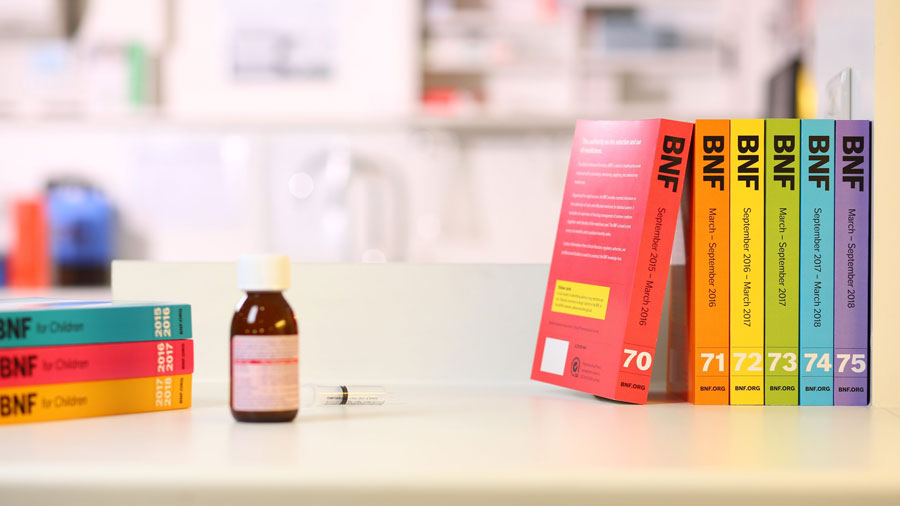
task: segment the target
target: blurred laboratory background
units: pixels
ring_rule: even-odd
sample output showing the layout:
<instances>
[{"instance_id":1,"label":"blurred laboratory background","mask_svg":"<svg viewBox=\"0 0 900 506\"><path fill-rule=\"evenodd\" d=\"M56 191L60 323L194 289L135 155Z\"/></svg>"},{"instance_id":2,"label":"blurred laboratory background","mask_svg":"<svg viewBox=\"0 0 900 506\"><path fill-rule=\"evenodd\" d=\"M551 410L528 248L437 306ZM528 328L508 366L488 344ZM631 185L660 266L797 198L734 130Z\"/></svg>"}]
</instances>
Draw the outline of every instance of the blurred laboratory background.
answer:
<instances>
[{"instance_id":1,"label":"blurred laboratory background","mask_svg":"<svg viewBox=\"0 0 900 506\"><path fill-rule=\"evenodd\" d=\"M873 1L825 0L0 0L0 286L97 285L108 283L110 259L231 260L246 252L284 252L297 261L362 262L550 262L574 122L576 118L601 119L740 117L873 117ZM851 76L843 68L848 57L854 62Z\"/></svg>"}]
</instances>

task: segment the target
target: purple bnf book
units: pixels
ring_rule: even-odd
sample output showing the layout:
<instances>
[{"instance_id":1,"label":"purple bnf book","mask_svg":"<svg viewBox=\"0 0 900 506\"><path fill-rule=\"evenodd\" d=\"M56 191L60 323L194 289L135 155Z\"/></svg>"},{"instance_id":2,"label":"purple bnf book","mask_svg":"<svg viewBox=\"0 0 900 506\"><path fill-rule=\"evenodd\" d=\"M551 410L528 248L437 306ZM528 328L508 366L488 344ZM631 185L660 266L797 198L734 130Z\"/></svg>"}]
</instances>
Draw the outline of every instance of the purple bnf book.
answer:
<instances>
[{"instance_id":1,"label":"purple bnf book","mask_svg":"<svg viewBox=\"0 0 900 506\"><path fill-rule=\"evenodd\" d=\"M871 155L871 122L866 120L837 120L835 128L836 182L835 186L834 325L834 405L867 405L869 401L869 389L870 235Z\"/></svg>"}]
</instances>

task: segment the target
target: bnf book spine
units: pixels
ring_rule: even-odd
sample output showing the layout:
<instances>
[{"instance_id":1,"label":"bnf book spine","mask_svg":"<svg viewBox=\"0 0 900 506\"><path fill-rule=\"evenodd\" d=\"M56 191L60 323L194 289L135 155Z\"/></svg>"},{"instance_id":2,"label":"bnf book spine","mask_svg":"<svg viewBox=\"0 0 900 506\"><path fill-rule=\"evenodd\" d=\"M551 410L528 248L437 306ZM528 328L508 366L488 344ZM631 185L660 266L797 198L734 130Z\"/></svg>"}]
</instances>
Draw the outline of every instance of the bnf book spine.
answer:
<instances>
[{"instance_id":1,"label":"bnf book spine","mask_svg":"<svg viewBox=\"0 0 900 506\"><path fill-rule=\"evenodd\" d=\"M174 340L59 346L47 346L0 349L0 388L27 385L96 381L166 375L189 374L193 372L193 339Z\"/></svg>"},{"instance_id":2,"label":"bnf book spine","mask_svg":"<svg viewBox=\"0 0 900 506\"><path fill-rule=\"evenodd\" d=\"M691 307L689 371L689 400L696 404L729 404L729 218L729 120L698 120L695 125L694 144L693 195L692 226Z\"/></svg>"},{"instance_id":3,"label":"bnf book spine","mask_svg":"<svg viewBox=\"0 0 900 506\"><path fill-rule=\"evenodd\" d=\"M116 303L81 304L49 303L39 308L28 307L22 308L6 305L0 306L0 348L40 346L51 346L92 343L143 341L191 338L191 318L189 305L120 304Z\"/></svg>"},{"instance_id":4,"label":"bnf book spine","mask_svg":"<svg viewBox=\"0 0 900 506\"><path fill-rule=\"evenodd\" d=\"M869 266L871 167L870 149L871 143L870 122L863 120L837 120L835 128L836 169L835 174L835 238L834 373L834 405L868 405L869 323Z\"/></svg>"},{"instance_id":5,"label":"bnf book spine","mask_svg":"<svg viewBox=\"0 0 900 506\"><path fill-rule=\"evenodd\" d=\"M730 351L730 404L764 404L763 382L764 348L764 259L765 183L763 175L765 131L764 120L751 119L747 120L731 120L730 131L730 188Z\"/></svg>"},{"instance_id":6,"label":"bnf book spine","mask_svg":"<svg viewBox=\"0 0 900 506\"><path fill-rule=\"evenodd\" d=\"M7 424L67 419L186 408L191 406L191 375L176 375L103 381L15 387L0 389L0 424Z\"/></svg>"},{"instance_id":7,"label":"bnf book spine","mask_svg":"<svg viewBox=\"0 0 900 506\"><path fill-rule=\"evenodd\" d=\"M766 200L765 337L766 362L765 379L765 403L772 405L797 405L799 382L799 320L798 316L799 262L800 237L799 232L800 188L800 119L768 119L766 123L766 157L765 178Z\"/></svg>"},{"instance_id":8,"label":"bnf book spine","mask_svg":"<svg viewBox=\"0 0 900 506\"><path fill-rule=\"evenodd\" d=\"M801 120L801 226L800 279L800 390L799 401L801 405L833 405L833 373L834 241L834 120Z\"/></svg>"},{"instance_id":9,"label":"bnf book spine","mask_svg":"<svg viewBox=\"0 0 900 506\"><path fill-rule=\"evenodd\" d=\"M623 342L622 359L615 390L615 399L627 402L644 404L647 400L653 359L655 354L659 325L661 319L679 207L686 179L693 129L692 124L660 119L653 167L639 248L636 255L637 263Z\"/></svg>"}]
</instances>

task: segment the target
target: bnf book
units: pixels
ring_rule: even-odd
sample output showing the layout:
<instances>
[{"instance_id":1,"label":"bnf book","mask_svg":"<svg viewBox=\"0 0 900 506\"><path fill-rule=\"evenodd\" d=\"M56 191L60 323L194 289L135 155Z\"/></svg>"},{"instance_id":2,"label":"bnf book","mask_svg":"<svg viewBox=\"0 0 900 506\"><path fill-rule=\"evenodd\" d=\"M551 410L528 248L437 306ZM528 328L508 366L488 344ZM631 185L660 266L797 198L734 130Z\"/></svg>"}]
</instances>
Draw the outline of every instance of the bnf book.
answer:
<instances>
[{"instance_id":1,"label":"bnf book","mask_svg":"<svg viewBox=\"0 0 900 506\"><path fill-rule=\"evenodd\" d=\"M798 307L800 233L799 228L800 194L800 119L767 119L766 124L766 159L765 174L766 206L765 319L765 349L766 353L765 386L765 403L771 405L797 405L799 382L799 326Z\"/></svg>"},{"instance_id":2,"label":"bnf book","mask_svg":"<svg viewBox=\"0 0 900 506\"><path fill-rule=\"evenodd\" d=\"M92 343L142 341L191 338L191 318L190 305L142 303L74 301L34 298L36 299L13 299L0 301L0 348L62 345Z\"/></svg>"},{"instance_id":3,"label":"bnf book","mask_svg":"<svg viewBox=\"0 0 900 506\"><path fill-rule=\"evenodd\" d=\"M800 390L799 401L801 405L833 405L834 258L834 125L834 120L801 120L801 212L800 291Z\"/></svg>"},{"instance_id":4,"label":"bnf book","mask_svg":"<svg viewBox=\"0 0 900 506\"><path fill-rule=\"evenodd\" d=\"M177 375L89 382L0 388L0 424L7 424L67 419L188 408L191 404L191 375Z\"/></svg>"},{"instance_id":5,"label":"bnf book","mask_svg":"<svg viewBox=\"0 0 900 506\"><path fill-rule=\"evenodd\" d=\"M729 404L729 211L729 143L729 120L697 120L694 135L692 212L690 306L690 329L688 399L697 404Z\"/></svg>"},{"instance_id":6,"label":"bnf book","mask_svg":"<svg viewBox=\"0 0 900 506\"><path fill-rule=\"evenodd\" d=\"M834 374L834 405L868 405L869 323L869 266L871 167L871 128L869 120L837 120L835 128L835 237Z\"/></svg>"},{"instance_id":7,"label":"bnf book","mask_svg":"<svg viewBox=\"0 0 900 506\"><path fill-rule=\"evenodd\" d=\"M531 378L617 400L635 403L646 403L667 281L670 257L691 145L693 124L661 119L641 121L581 121L577 122Z\"/></svg>"},{"instance_id":8,"label":"bnf book","mask_svg":"<svg viewBox=\"0 0 900 506\"><path fill-rule=\"evenodd\" d=\"M763 174L765 150L765 121L760 119L730 120L730 156L731 162L730 189L730 351L730 404L763 404L764 333L765 310L764 299L764 263L765 181Z\"/></svg>"},{"instance_id":9,"label":"bnf book","mask_svg":"<svg viewBox=\"0 0 900 506\"><path fill-rule=\"evenodd\" d=\"M94 381L166 375L189 374L193 372L193 339L147 341L59 346L43 346L0 349L0 388L15 386Z\"/></svg>"}]
</instances>

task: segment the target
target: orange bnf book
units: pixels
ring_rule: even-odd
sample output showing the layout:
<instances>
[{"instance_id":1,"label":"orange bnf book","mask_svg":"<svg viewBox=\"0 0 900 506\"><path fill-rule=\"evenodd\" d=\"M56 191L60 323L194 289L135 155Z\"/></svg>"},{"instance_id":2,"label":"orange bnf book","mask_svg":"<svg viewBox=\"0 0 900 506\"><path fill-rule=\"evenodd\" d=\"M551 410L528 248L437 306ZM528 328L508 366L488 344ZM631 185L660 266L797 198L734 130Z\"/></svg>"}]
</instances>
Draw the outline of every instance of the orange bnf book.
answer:
<instances>
[{"instance_id":1,"label":"orange bnf book","mask_svg":"<svg viewBox=\"0 0 900 506\"><path fill-rule=\"evenodd\" d=\"M695 126L692 215L690 303L689 372L688 399L696 404L729 404L729 161L729 120L697 120Z\"/></svg>"}]
</instances>

